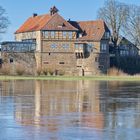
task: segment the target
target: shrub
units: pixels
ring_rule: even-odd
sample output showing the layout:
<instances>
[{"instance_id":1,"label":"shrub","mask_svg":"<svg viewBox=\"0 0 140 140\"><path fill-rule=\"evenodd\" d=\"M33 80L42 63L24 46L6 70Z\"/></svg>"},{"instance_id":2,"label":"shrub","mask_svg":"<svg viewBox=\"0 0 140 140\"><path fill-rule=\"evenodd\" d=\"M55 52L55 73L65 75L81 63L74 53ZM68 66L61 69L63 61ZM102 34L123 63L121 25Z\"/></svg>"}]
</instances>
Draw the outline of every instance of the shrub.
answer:
<instances>
[{"instance_id":1,"label":"shrub","mask_svg":"<svg viewBox=\"0 0 140 140\"><path fill-rule=\"evenodd\" d=\"M23 65L18 64L16 67L16 73L19 75L23 75L25 73L25 69Z\"/></svg>"},{"instance_id":2,"label":"shrub","mask_svg":"<svg viewBox=\"0 0 140 140\"><path fill-rule=\"evenodd\" d=\"M53 70L55 69L50 68L49 70L48 68L48 73L51 75L53 75L55 71Z\"/></svg>"},{"instance_id":3,"label":"shrub","mask_svg":"<svg viewBox=\"0 0 140 140\"><path fill-rule=\"evenodd\" d=\"M47 68L43 68L43 74L46 75L48 74L48 72Z\"/></svg>"},{"instance_id":4,"label":"shrub","mask_svg":"<svg viewBox=\"0 0 140 140\"><path fill-rule=\"evenodd\" d=\"M123 76L128 75L121 70L116 68L117 67L113 67L108 70L108 75L111 76L118 76L125 75Z\"/></svg>"},{"instance_id":5,"label":"shrub","mask_svg":"<svg viewBox=\"0 0 140 140\"><path fill-rule=\"evenodd\" d=\"M1 69L0 70L1 74L8 75L10 74L10 66L7 64L3 64Z\"/></svg>"},{"instance_id":6,"label":"shrub","mask_svg":"<svg viewBox=\"0 0 140 140\"><path fill-rule=\"evenodd\" d=\"M58 75L63 76L65 73L65 71L63 70L59 70L58 73Z\"/></svg>"}]
</instances>

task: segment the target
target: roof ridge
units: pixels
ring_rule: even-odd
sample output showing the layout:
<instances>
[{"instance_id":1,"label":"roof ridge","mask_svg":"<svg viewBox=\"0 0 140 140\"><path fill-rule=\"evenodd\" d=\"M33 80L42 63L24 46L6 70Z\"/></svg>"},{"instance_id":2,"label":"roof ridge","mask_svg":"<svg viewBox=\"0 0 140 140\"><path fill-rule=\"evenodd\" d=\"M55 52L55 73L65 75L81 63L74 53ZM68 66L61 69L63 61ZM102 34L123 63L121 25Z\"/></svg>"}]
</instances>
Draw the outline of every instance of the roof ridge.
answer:
<instances>
[{"instance_id":1,"label":"roof ridge","mask_svg":"<svg viewBox=\"0 0 140 140\"><path fill-rule=\"evenodd\" d=\"M51 17L48 21L42 28L43 28L48 25L50 21L54 18L57 13L56 13L52 16ZM49 15L49 14L48 13L48 15Z\"/></svg>"},{"instance_id":2,"label":"roof ridge","mask_svg":"<svg viewBox=\"0 0 140 140\"><path fill-rule=\"evenodd\" d=\"M92 20L82 21L75 21L78 22L98 22L99 21L104 22L104 20L100 19L96 20Z\"/></svg>"}]
</instances>

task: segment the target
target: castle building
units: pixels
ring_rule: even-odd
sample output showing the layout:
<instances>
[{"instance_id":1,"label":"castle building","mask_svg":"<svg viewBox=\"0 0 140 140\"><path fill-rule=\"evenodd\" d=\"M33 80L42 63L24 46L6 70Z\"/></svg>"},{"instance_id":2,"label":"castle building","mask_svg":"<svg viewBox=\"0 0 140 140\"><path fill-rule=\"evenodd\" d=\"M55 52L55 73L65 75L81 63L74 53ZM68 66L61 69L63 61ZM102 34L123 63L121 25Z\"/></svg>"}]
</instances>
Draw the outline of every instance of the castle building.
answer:
<instances>
[{"instance_id":1,"label":"castle building","mask_svg":"<svg viewBox=\"0 0 140 140\"><path fill-rule=\"evenodd\" d=\"M110 64L109 57L109 44L110 32L104 21L100 20L92 21L72 21L70 20L66 21L63 17L58 14L58 10L55 6L50 9L50 14L41 15L33 14L33 16L27 19L23 25L15 32L15 37L16 41L32 42L36 42L35 56L37 69L41 67L41 68L52 69L57 72L64 71L66 75L78 75L82 76L87 75L106 74Z\"/></svg>"}]
</instances>

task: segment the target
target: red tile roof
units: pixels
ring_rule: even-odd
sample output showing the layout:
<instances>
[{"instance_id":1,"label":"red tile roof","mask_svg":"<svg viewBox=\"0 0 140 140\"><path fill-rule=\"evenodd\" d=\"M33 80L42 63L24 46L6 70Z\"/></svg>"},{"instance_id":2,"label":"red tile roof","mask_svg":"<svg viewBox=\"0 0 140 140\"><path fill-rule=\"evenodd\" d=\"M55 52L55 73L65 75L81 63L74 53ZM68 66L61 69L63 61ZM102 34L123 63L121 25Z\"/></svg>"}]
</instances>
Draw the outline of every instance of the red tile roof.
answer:
<instances>
[{"instance_id":1,"label":"red tile roof","mask_svg":"<svg viewBox=\"0 0 140 140\"><path fill-rule=\"evenodd\" d=\"M105 32L105 31L109 31L109 30L104 21L100 20L94 21L79 21L81 22L73 21L67 21L57 13L56 13L53 15L48 14L39 16L31 17L25 21L25 23L15 32L16 34L19 33L35 31L44 30L55 30L74 31L78 31L83 34L83 36L78 38L78 39L82 41L86 40L99 41L101 40Z\"/></svg>"},{"instance_id":2,"label":"red tile roof","mask_svg":"<svg viewBox=\"0 0 140 140\"><path fill-rule=\"evenodd\" d=\"M29 32L34 31L41 30L41 28L45 26L45 25L51 18L52 17L48 14L44 15L38 16L28 18L25 22L15 33Z\"/></svg>"},{"instance_id":3,"label":"red tile roof","mask_svg":"<svg viewBox=\"0 0 140 140\"><path fill-rule=\"evenodd\" d=\"M109 31L109 30L104 21L100 20L96 20L98 21L87 21L73 22L69 21L72 25L78 29L79 29L80 32L83 33L83 36L78 38L80 39L78 40L90 40L99 41L101 40L103 36L105 31Z\"/></svg>"},{"instance_id":4,"label":"red tile roof","mask_svg":"<svg viewBox=\"0 0 140 140\"><path fill-rule=\"evenodd\" d=\"M33 31L46 30L78 30L74 27L60 16L60 15L56 13L57 14L52 15L52 16L49 14L39 16L31 17L25 21L25 23L14 33L18 34L17 33L29 32ZM60 28L60 25L62 25L62 28Z\"/></svg>"}]
</instances>

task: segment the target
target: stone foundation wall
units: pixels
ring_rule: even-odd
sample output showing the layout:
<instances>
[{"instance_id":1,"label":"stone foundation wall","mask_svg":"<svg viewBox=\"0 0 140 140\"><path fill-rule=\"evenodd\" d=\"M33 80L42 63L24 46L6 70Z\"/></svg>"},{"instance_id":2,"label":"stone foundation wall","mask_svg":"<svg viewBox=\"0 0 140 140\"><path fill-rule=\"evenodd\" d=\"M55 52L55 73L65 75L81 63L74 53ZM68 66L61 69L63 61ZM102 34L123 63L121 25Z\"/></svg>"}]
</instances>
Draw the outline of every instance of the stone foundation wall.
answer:
<instances>
[{"instance_id":1,"label":"stone foundation wall","mask_svg":"<svg viewBox=\"0 0 140 140\"><path fill-rule=\"evenodd\" d=\"M60 73L64 75L80 76L89 75L89 76L94 75L106 74L109 67L109 55L105 53L91 53L88 58L83 58L77 59L75 53L73 52L46 52L42 53L2 53L3 65L6 64L7 64L11 67L10 68L12 74L16 74L17 69L21 67L23 69L24 69L26 74L30 74L35 75L39 67L36 66L40 65L40 69L42 70L46 69L48 71L54 71L52 72L59 75ZM13 60L13 62L10 62L10 60ZM40 62L40 63L37 62L41 61Z\"/></svg>"},{"instance_id":2,"label":"stone foundation wall","mask_svg":"<svg viewBox=\"0 0 140 140\"><path fill-rule=\"evenodd\" d=\"M8 65L10 70L10 73L14 75L16 74L17 69L22 69L26 72L23 73L28 74L33 74L33 76L36 72L36 63L35 54L33 53L4 53L6 52L2 53L2 58L3 62L2 67L5 67L3 66Z\"/></svg>"}]
</instances>

